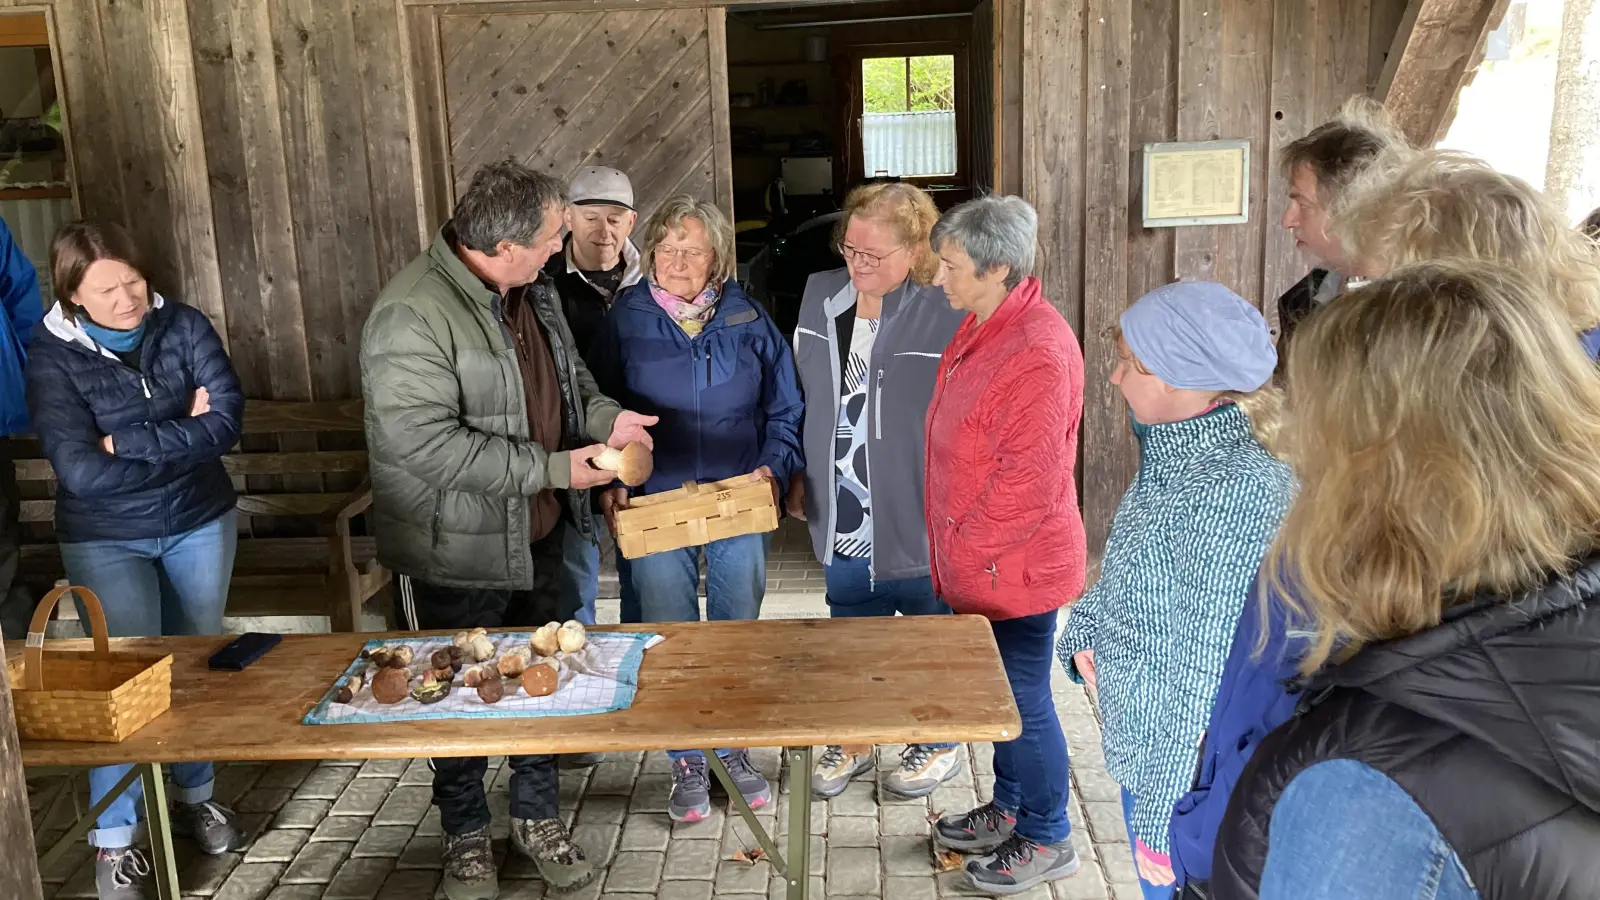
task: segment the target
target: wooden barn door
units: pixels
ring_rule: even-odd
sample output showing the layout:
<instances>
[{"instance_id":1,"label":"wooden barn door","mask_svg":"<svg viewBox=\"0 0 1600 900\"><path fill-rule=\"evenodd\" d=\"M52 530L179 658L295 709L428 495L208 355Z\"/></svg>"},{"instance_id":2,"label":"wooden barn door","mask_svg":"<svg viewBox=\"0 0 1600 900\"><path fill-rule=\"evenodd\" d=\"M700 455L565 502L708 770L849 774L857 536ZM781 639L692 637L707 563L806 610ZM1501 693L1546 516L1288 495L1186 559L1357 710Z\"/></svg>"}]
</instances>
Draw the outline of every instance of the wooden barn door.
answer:
<instances>
[{"instance_id":1,"label":"wooden barn door","mask_svg":"<svg viewBox=\"0 0 1600 900\"><path fill-rule=\"evenodd\" d=\"M642 222L665 197L682 192L719 203L731 215L732 195L724 10L678 8L599 12L499 13L440 17L438 33L452 198L469 183L474 171L484 163L512 157L566 181L580 166L605 165L625 171L633 181Z\"/></svg>"}]
</instances>

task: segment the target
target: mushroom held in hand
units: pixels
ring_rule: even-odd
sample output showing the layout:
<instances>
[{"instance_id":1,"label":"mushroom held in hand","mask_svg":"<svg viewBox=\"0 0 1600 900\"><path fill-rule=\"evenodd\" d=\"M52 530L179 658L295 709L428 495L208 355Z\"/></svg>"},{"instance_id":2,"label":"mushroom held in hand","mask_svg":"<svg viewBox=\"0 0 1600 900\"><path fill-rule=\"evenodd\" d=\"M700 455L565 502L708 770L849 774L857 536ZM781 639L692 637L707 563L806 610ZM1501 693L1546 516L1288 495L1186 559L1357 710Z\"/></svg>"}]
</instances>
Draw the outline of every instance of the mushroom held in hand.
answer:
<instances>
[{"instance_id":1,"label":"mushroom held in hand","mask_svg":"<svg viewBox=\"0 0 1600 900\"><path fill-rule=\"evenodd\" d=\"M393 705L403 700L409 692L409 677L404 669L387 667L380 670L373 679L371 686L373 697L380 703Z\"/></svg>"},{"instance_id":2,"label":"mushroom held in hand","mask_svg":"<svg viewBox=\"0 0 1600 900\"><path fill-rule=\"evenodd\" d=\"M622 483L630 487L637 487L643 485L653 473L653 456L651 450L641 442L634 441L621 451L610 447L592 459L593 466L603 470L615 472Z\"/></svg>"},{"instance_id":3,"label":"mushroom held in hand","mask_svg":"<svg viewBox=\"0 0 1600 900\"><path fill-rule=\"evenodd\" d=\"M541 627L534 632L530 641L532 649L541 657L553 656L560 648L558 633L561 627L558 623L552 622Z\"/></svg>"},{"instance_id":4,"label":"mushroom held in hand","mask_svg":"<svg viewBox=\"0 0 1600 900\"><path fill-rule=\"evenodd\" d=\"M575 653L582 649L586 642L586 632L584 626L576 620L570 620L560 626L557 634L559 649L568 654Z\"/></svg>"}]
</instances>

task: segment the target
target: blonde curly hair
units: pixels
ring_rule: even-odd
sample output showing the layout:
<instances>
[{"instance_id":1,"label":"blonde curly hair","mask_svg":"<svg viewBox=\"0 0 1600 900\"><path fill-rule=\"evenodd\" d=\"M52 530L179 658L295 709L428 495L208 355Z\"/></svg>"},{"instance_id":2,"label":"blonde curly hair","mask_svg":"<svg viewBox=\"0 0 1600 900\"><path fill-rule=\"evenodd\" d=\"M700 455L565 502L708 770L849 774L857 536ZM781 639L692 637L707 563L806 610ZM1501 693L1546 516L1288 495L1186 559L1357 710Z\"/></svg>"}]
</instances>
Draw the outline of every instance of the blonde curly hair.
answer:
<instances>
[{"instance_id":1,"label":"blonde curly hair","mask_svg":"<svg viewBox=\"0 0 1600 900\"><path fill-rule=\"evenodd\" d=\"M1460 152L1435 150L1387 153L1372 163L1341 195L1330 212L1331 231L1360 270L1351 274L1373 275L1427 260L1455 259L1504 263L1532 276L1537 287L1563 310L1573 331L1586 331L1600 324L1600 257L1592 240L1570 225L1563 211L1524 180L1498 172L1481 159Z\"/></svg>"},{"instance_id":2,"label":"blonde curly hair","mask_svg":"<svg viewBox=\"0 0 1600 900\"><path fill-rule=\"evenodd\" d=\"M843 208L844 213L835 228L834 241L842 244L850 221L856 217L880 222L888 226L908 249L912 257L911 276L920 285L930 284L937 273L939 260L930 243L930 233L941 216L931 196L916 186L903 183L876 183L856 187L847 195Z\"/></svg>"}]
</instances>

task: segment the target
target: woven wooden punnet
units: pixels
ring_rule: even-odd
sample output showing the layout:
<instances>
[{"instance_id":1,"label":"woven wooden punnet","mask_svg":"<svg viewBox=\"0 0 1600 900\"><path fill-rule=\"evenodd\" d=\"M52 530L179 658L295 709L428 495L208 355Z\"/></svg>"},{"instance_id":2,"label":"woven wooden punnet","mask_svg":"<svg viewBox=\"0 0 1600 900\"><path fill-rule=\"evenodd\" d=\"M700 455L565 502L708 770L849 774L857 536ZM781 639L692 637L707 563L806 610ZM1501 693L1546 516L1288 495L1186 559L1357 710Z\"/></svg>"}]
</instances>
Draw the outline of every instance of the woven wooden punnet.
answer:
<instances>
[{"instance_id":1,"label":"woven wooden punnet","mask_svg":"<svg viewBox=\"0 0 1600 900\"><path fill-rule=\"evenodd\" d=\"M770 481L751 481L747 475L721 481L699 484L688 482L682 488L630 500L629 507L616 512L618 548L625 558L634 559L650 554L705 544L730 537L774 531L778 525L778 514Z\"/></svg>"},{"instance_id":2,"label":"woven wooden punnet","mask_svg":"<svg viewBox=\"0 0 1600 900\"><path fill-rule=\"evenodd\" d=\"M169 708L171 699L171 655L110 651L104 613L96 594L84 587L58 587L43 598L31 621L23 659L7 659L8 677L14 686L13 695L18 732L25 739L116 743L125 739ZM93 641L93 651L45 651L44 635L51 613L61 598L74 592L82 599Z\"/></svg>"}]
</instances>

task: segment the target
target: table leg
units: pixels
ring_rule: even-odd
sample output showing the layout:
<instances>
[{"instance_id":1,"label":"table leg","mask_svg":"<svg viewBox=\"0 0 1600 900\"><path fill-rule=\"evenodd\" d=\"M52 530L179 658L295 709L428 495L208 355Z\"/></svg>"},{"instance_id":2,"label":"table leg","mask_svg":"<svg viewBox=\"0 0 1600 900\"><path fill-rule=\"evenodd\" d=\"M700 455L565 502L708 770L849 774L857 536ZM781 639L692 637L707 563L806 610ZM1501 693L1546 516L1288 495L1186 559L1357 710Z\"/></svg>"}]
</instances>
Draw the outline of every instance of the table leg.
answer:
<instances>
[{"instance_id":1,"label":"table leg","mask_svg":"<svg viewBox=\"0 0 1600 900\"><path fill-rule=\"evenodd\" d=\"M170 817L161 765L157 763L139 764L136 769L143 775L147 827L151 843L152 863L155 871L158 900L179 900L180 895L174 844L172 836Z\"/></svg>"},{"instance_id":2,"label":"table leg","mask_svg":"<svg viewBox=\"0 0 1600 900\"><path fill-rule=\"evenodd\" d=\"M809 888L809 864L811 812L810 776L812 765L812 748L808 745L803 747L791 747L786 750L790 775L789 816L789 845L788 864L784 871L787 882L786 900L807 900Z\"/></svg>"},{"instance_id":3,"label":"table leg","mask_svg":"<svg viewBox=\"0 0 1600 900\"><path fill-rule=\"evenodd\" d=\"M777 849L776 843L760 824L751 808L737 788L721 759L713 749L705 751L709 767L730 798L734 806L777 871L781 873L786 871L784 858Z\"/></svg>"}]
</instances>

